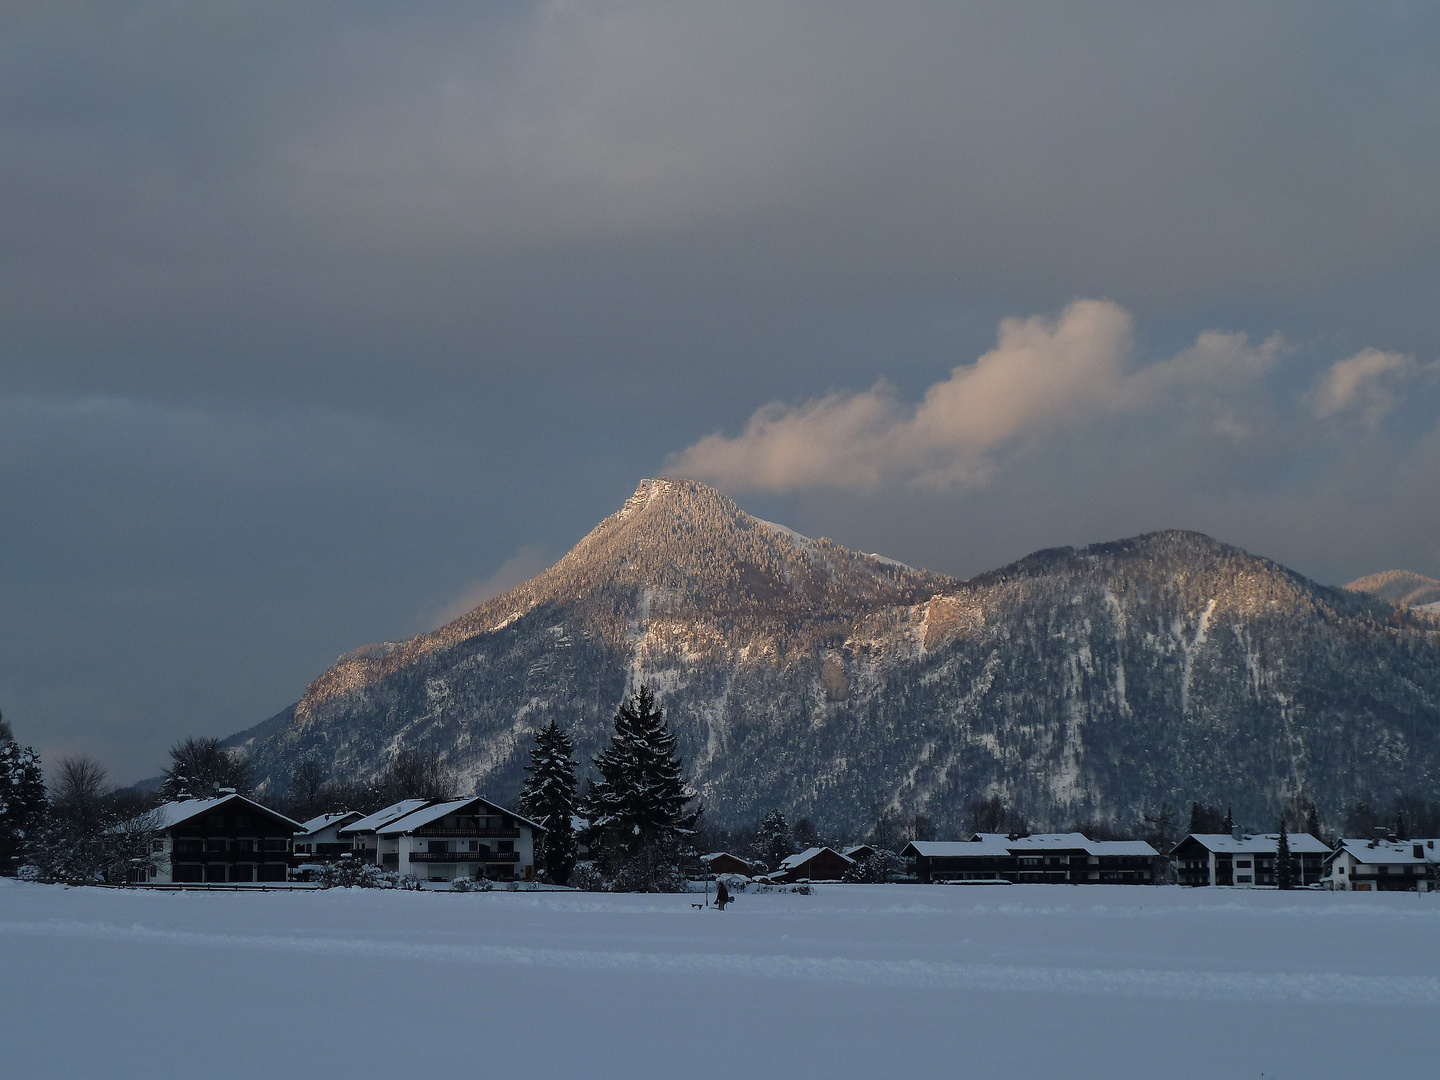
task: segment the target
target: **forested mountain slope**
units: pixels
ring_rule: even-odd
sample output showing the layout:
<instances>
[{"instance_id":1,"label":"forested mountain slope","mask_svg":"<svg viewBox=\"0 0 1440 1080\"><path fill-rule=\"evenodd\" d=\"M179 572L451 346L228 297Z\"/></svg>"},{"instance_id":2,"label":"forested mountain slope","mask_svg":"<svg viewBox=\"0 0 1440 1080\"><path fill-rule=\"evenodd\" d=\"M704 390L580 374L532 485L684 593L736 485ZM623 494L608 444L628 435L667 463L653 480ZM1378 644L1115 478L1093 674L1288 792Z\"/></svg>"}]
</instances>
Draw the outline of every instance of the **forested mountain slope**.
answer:
<instances>
[{"instance_id":1,"label":"forested mountain slope","mask_svg":"<svg viewBox=\"0 0 1440 1080\"><path fill-rule=\"evenodd\" d=\"M1050 550L964 583L803 536L744 514L730 499L694 480L649 480L554 567L431 634L350 653L312 684L288 720L243 740L265 790L282 789L297 762L314 756L347 780L372 778L402 748L437 749L471 783L502 799L517 792L533 731L553 718L573 732L583 761L601 744L621 697L643 681L657 688L712 819L734 823L776 807L838 829L855 828L880 806L930 815L946 830L962 827L971 800L995 795L1042 827L1090 819L1129 825L1163 801L1185 808L1192 798L1233 805L1240 820L1269 822L1284 796L1300 793L1332 815L1357 797L1440 793L1440 624L1362 594L1326 588L1272 563L1193 532L1163 532L1087 548Z\"/></svg>"}]
</instances>

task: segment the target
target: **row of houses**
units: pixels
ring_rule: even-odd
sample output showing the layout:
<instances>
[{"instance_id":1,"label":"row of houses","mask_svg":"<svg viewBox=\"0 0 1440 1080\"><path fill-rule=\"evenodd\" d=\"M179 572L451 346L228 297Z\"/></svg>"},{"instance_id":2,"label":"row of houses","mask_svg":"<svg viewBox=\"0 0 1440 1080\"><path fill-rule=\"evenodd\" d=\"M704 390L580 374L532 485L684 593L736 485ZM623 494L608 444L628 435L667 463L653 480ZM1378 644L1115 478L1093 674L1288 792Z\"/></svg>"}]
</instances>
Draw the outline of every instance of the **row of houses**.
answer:
<instances>
[{"instance_id":1,"label":"row of houses","mask_svg":"<svg viewBox=\"0 0 1440 1080\"><path fill-rule=\"evenodd\" d=\"M343 856L434 883L462 878L529 881L535 878L535 840L544 827L482 797L453 800L404 800L368 815L348 810L299 823L242 795L228 791L213 799L183 799L164 804L155 811L151 867L137 868L135 880L156 883L281 883ZM986 882L1080 884L1153 884L1161 854L1145 841L1097 841L1073 832L1014 836L979 832L962 841L913 841L902 850L910 877L922 882ZM1435 840L1345 839L1333 849L1302 832L1287 837L1299 883L1349 891L1429 890L1440 886L1440 854ZM1189 834L1169 853L1182 886L1275 887L1279 835L1235 832L1226 834ZM837 880L876 849L859 845L840 849L820 845L788 857L766 879L786 883ZM719 851L702 857L701 867L711 873L752 874L752 863Z\"/></svg>"},{"instance_id":2,"label":"row of houses","mask_svg":"<svg viewBox=\"0 0 1440 1080\"><path fill-rule=\"evenodd\" d=\"M456 800L403 800L369 815L354 811L324 815L299 823L242 795L228 791L213 799L183 799L161 805L156 811L151 867L137 868L135 880L159 884L280 882L305 875L327 862L346 856L427 881L447 882L462 878L529 881L535 878L535 839L544 827L481 797Z\"/></svg>"},{"instance_id":3,"label":"row of houses","mask_svg":"<svg viewBox=\"0 0 1440 1080\"><path fill-rule=\"evenodd\" d=\"M976 832L963 841L913 841L902 850L909 877L922 882L1101 884L1154 884L1161 853L1145 841L1096 841L1076 832L1023 836ZM1334 848L1303 832L1286 837L1299 885L1321 886L1344 891L1427 891L1440 887L1440 853L1434 840L1344 839ZM1188 834L1167 856L1175 862L1177 880L1182 886L1276 887L1279 834L1251 834L1236 830L1227 834ZM818 846L787 858L766 880L789 883L839 880L853 864L874 850L863 846L839 850ZM748 863L723 851L702 857L702 865L714 873L748 873Z\"/></svg>"},{"instance_id":4,"label":"row of houses","mask_svg":"<svg viewBox=\"0 0 1440 1080\"><path fill-rule=\"evenodd\" d=\"M1013 883L1104 884L1153 884L1158 851L1146 841L1095 841L1077 832L1010 837L1004 834L975 833L966 841L914 841L901 852L921 882L959 881L1004 881Z\"/></svg>"}]
</instances>

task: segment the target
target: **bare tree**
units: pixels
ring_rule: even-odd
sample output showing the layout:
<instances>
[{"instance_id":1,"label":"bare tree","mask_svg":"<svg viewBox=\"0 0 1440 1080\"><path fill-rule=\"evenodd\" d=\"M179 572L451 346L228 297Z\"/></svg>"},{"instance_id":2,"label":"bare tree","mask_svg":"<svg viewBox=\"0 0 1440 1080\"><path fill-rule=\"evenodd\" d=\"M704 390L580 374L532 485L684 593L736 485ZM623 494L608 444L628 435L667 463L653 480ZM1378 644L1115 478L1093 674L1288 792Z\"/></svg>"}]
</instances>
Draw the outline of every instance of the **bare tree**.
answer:
<instances>
[{"instance_id":1,"label":"bare tree","mask_svg":"<svg viewBox=\"0 0 1440 1080\"><path fill-rule=\"evenodd\" d=\"M62 759L57 769L51 802L55 814L65 820L78 835L97 836L107 823L110 791L107 771L101 763L86 754L72 754Z\"/></svg>"},{"instance_id":2,"label":"bare tree","mask_svg":"<svg viewBox=\"0 0 1440 1080\"><path fill-rule=\"evenodd\" d=\"M241 794L249 794L253 789L249 767L241 754L230 748L222 747L217 739L189 737L171 747L171 765L166 770L162 793L167 800L186 795L198 798L213 798L224 788L230 788Z\"/></svg>"},{"instance_id":3,"label":"bare tree","mask_svg":"<svg viewBox=\"0 0 1440 1080\"><path fill-rule=\"evenodd\" d=\"M304 820L326 811L328 788L327 777L324 769L319 762L313 759L306 759L297 766L291 778L290 793L299 820Z\"/></svg>"},{"instance_id":4,"label":"bare tree","mask_svg":"<svg viewBox=\"0 0 1440 1080\"><path fill-rule=\"evenodd\" d=\"M405 799L448 799L454 797L456 783L448 764L433 751L403 750L395 758L379 784L389 802Z\"/></svg>"}]
</instances>

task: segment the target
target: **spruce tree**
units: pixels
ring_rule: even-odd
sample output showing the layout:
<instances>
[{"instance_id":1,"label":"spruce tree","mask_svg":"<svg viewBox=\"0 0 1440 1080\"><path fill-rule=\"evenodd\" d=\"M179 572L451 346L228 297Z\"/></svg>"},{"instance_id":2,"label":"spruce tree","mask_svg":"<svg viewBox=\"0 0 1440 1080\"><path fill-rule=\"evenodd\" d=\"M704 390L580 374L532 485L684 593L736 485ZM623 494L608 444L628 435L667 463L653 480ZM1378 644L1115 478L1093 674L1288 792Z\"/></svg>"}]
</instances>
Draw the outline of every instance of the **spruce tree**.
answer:
<instances>
[{"instance_id":1,"label":"spruce tree","mask_svg":"<svg viewBox=\"0 0 1440 1080\"><path fill-rule=\"evenodd\" d=\"M610 745L593 756L593 762L599 776L589 784L581 812L588 818L592 844L599 847L601 860L620 888L643 890L666 889L683 886L678 869L680 839L691 832L699 814L689 806L694 797L683 778L681 762L675 753L676 737L671 733L649 687L644 685L617 711Z\"/></svg>"},{"instance_id":2,"label":"spruce tree","mask_svg":"<svg viewBox=\"0 0 1440 1080\"><path fill-rule=\"evenodd\" d=\"M7 725L0 734L8 736L0 740L0 874L14 874L16 867L16 859L21 848L42 822L47 803L46 789L39 756L32 748L22 748L11 738L9 729Z\"/></svg>"},{"instance_id":3,"label":"spruce tree","mask_svg":"<svg viewBox=\"0 0 1440 1080\"><path fill-rule=\"evenodd\" d=\"M1279 824L1276 858L1276 883L1279 889L1285 890L1294 889L1296 875L1288 841L1288 836L1284 819L1282 814Z\"/></svg>"},{"instance_id":4,"label":"spruce tree","mask_svg":"<svg viewBox=\"0 0 1440 1080\"><path fill-rule=\"evenodd\" d=\"M755 856L771 870L777 869L781 861L796 850L797 843L782 811L777 809L770 812L758 825L753 850Z\"/></svg>"},{"instance_id":5,"label":"spruce tree","mask_svg":"<svg viewBox=\"0 0 1440 1080\"><path fill-rule=\"evenodd\" d=\"M545 833L537 838L536 862L546 880L553 884L565 885L575 864L577 845L571 817L577 809L576 764L573 755L573 743L566 733L553 721L536 733L526 780L521 793L521 811L545 827Z\"/></svg>"},{"instance_id":6,"label":"spruce tree","mask_svg":"<svg viewBox=\"0 0 1440 1080\"><path fill-rule=\"evenodd\" d=\"M1223 825L1223 831L1226 833L1232 833L1234 829L1234 821L1231 809L1228 805Z\"/></svg>"}]
</instances>

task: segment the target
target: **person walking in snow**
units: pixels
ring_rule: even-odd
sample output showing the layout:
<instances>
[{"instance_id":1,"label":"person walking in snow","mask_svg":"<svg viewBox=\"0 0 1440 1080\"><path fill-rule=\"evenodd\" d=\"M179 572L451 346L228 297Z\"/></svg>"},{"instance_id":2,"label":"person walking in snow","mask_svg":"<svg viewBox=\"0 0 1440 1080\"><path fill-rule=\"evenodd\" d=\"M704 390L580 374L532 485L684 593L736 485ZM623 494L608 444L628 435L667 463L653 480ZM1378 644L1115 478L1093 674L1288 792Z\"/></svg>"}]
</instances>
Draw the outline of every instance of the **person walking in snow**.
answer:
<instances>
[{"instance_id":1,"label":"person walking in snow","mask_svg":"<svg viewBox=\"0 0 1440 1080\"><path fill-rule=\"evenodd\" d=\"M717 889L716 893L715 904L718 909L723 911L726 905L731 902L731 896L723 880L717 878Z\"/></svg>"}]
</instances>

